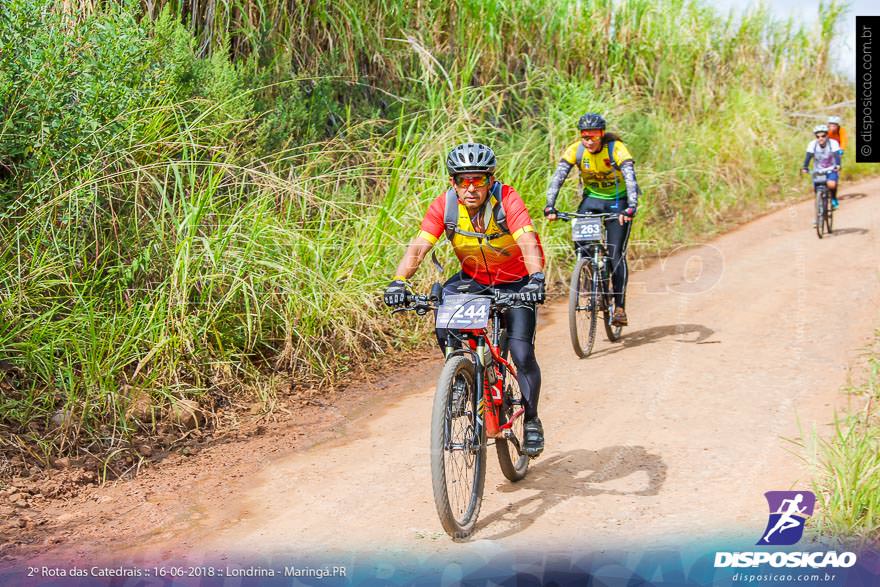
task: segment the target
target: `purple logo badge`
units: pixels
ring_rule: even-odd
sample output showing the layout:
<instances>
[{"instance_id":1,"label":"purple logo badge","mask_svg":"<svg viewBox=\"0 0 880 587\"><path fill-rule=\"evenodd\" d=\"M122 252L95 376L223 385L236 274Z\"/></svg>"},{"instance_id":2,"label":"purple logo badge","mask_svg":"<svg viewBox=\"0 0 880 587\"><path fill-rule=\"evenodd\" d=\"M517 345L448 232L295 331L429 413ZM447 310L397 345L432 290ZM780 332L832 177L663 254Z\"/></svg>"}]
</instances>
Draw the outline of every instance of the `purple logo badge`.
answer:
<instances>
[{"instance_id":1,"label":"purple logo badge","mask_svg":"<svg viewBox=\"0 0 880 587\"><path fill-rule=\"evenodd\" d=\"M768 502L770 515L767 526L757 545L774 545L778 546L795 544L801 539L806 519L813 514L816 499L814 494L809 491L769 491L764 494Z\"/></svg>"}]
</instances>

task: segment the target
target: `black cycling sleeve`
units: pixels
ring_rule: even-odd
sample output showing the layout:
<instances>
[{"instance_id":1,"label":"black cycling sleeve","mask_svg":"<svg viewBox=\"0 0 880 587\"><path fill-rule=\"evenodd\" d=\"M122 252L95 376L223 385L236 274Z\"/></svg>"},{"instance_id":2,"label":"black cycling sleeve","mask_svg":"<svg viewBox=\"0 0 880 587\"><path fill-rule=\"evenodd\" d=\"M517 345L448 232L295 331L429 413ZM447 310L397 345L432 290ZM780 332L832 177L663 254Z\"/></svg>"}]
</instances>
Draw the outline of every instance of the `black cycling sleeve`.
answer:
<instances>
[{"instance_id":1,"label":"black cycling sleeve","mask_svg":"<svg viewBox=\"0 0 880 587\"><path fill-rule=\"evenodd\" d=\"M634 163L630 158L620 165L620 171L624 178L627 194L627 206L629 207L636 208L638 204L638 197L641 192L638 186L634 167Z\"/></svg>"},{"instance_id":2,"label":"black cycling sleeve","mask_svg":"<svg viewBox=\"0 0 880 587\"><path fill-rule=\"evenodd\" d=\"M804 169L809 169L809 164L814 154L808 151L805 158L803 166Z\"/></svg>"},{"instance_id":3,"label":"black cycling sleeve","mask_svg":"<svg viewBox=\"0 0 880 587\"><path fill-rule=\"evenodd\" d=\"M555 207L555 203L559 192L573 165L562 159L559 163L551 178L546 194L546 206L551 207Z\"/></svg>"},{"instance_id":4,"label":"black cycling sleeve","mask_svg":"<svg viewBox=\"0 0 880 587\"><path fill-rule=\"evenodd\" d=\"M840 151L835 151L834 155L835 157L835 162L836 166L840 167L841 165L842 160Z\"/></svg>"}]
</instances>

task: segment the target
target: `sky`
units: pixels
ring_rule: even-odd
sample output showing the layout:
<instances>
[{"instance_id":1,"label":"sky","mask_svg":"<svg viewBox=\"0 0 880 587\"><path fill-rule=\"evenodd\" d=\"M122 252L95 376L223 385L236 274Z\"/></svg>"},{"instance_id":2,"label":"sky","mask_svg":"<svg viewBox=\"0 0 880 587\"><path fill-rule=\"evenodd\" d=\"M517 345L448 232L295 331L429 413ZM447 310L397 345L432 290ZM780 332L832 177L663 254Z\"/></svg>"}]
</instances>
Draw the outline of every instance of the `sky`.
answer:
<instances>
[{"instance_id":1,"label":"sky","mask_svg":"<svg viewBox=\"0 0 880 587\"><path fill-rule=\"evenodd\" d=\"M880 3L876 0L849 0L845 17L840 25L841 29L838 34L838 40L833 49L836 69L850 78L854 79L855 60L854 35L856 15L880 15ZM792 16L810 24L817 23L819 0L765 0L764 4L768 6L773 14L780 19L786 19ZM706 4L714 6L721 12L725 14L732 9L737 13L757 3L756 0L702 0Z\"/></svg>"}]
</instances>

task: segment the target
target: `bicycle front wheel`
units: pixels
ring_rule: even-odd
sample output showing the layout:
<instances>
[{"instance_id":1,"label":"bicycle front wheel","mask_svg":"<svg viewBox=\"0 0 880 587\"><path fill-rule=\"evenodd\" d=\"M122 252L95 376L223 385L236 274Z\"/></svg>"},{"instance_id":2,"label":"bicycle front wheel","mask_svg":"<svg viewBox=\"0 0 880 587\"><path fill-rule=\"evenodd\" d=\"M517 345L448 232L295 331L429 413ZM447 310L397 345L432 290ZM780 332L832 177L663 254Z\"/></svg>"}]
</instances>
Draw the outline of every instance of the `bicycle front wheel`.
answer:
<instances>
[{"instance_id":1,"label":"bicycle front wheel","mask_svg":"<svg viewBox=\"0 0 880 587\"><path fill-rule=\"evenodd\" d=\"M825 230L827 234L832 234L833 217L833 213L832 198L830 192L831 191L827 191L825 201L825 221L826 223Z\"/></svg>"},{"instance_id":2,"label":"bicycle front wheel","mask_svg":"<svg viewBox=\"0 0 880 587\"><path fill-rule=\"evenodd\" d=\"M572 276L570 284L569 309L569 320L571 341L575 352L579 358L586 358L591 352L595 342L598 319L598 300L595 294L593 266L590 257L578 257Z\"/></svg>"},{"instance_id":3,"label":"bicycle front wheel","mask_svg":"<svg viewBox=\"0 0 880 587\"><path fill-rule=\"evenodd\" d=\"M825 193L823 189L819 188L816 192L816 223L815 225L818 238L823 238L825 227Z\"/></svg>"},{"instance_id":4,"label":"bicycle front wheel","mask_svg":"<svg viewBox=\"0 0 880 587\"><path fill-rule=\"evenodd\" d=\"M431 431L431 468L434 499L439 518L445 531L455 540L467 538L474 530L480 509L485 480L486 456L485 431L477 438L476 427L478 412L474 362L467 356L454 356L446 362L438 381L433 409Z\"/></svg>"}]
</instances>

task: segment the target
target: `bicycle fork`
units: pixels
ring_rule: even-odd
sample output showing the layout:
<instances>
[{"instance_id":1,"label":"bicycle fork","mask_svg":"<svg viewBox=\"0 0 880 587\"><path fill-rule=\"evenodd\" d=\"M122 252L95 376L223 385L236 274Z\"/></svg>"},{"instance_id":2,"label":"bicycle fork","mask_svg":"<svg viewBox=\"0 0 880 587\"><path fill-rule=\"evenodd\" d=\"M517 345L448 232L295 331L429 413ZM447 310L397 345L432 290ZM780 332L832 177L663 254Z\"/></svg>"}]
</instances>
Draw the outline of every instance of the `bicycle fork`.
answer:
<instances>
[{"instance_id":1,"label":"bicycle fork","mask_svg":"<svg viewBox=\"0 0 880 587\"><path fill-rule=\"evenodd\" d=\"M479 340L476 344L472 339L468 344L471 356L474 360L475 372L473 391L476 397L470 398L476 408L472 416L472 434L467 444L450 443L448 439L445 447L447 451L461 450L473 454L479 451L484 427L490 430L494 429L497 433L498 423L494 411L485 405L485 398L484 387L487 383L484 374L484 354L487 350L484 340ZM451 419L446 418L446 439L451 438ZM447 357L456 349L447 347Z\"/></svg>"},{"instance_id":2,"label":"bicycle fork","mask_svg":"<svg viewBox=\"0 0 880 587\"><path fill-rule=\"evenodd\" d=\"M608 258L602 255L599 247L595 247L593 251L593 255L591 259L591 272L593 277L591 286L589 306L589 310L597 312L607 308L607 301L604 293L608 291L607 277L608 265L607 267Z\"/></svg>"}]
</instances>

